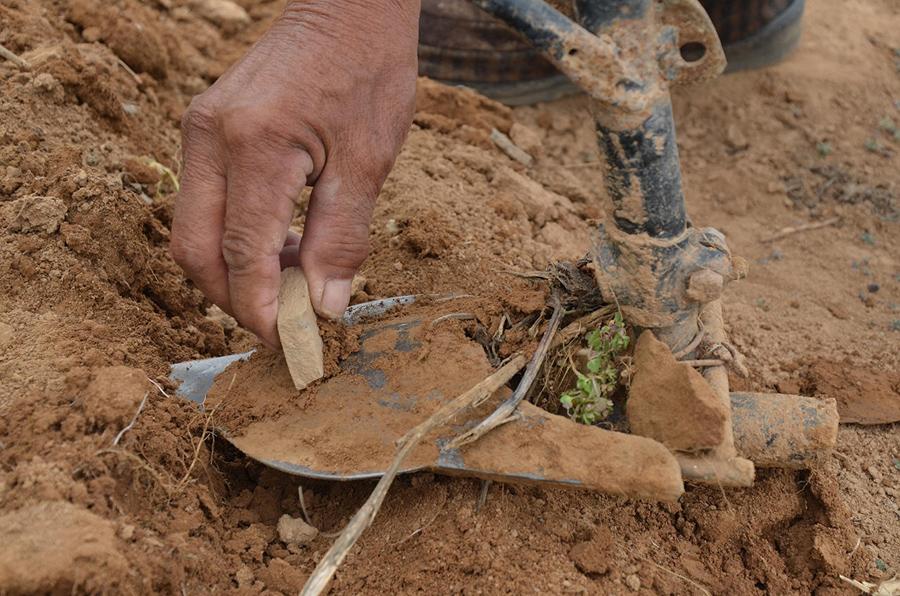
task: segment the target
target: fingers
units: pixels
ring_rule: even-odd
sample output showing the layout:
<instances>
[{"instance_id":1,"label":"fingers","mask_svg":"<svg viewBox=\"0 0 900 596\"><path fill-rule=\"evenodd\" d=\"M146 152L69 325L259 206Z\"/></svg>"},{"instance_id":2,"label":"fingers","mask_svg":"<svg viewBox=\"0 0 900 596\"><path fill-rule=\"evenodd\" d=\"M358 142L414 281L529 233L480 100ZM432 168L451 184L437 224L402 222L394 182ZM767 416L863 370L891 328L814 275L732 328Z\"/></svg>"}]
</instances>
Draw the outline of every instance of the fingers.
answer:
<instances>
[{"instance_id":1,"label":"fingers","mask_svg":"<svg viewBox=\"0 0 900 596\"><path fill-rule=\"evenodd\" d=\"M301 265L309 283L311 300L314 308L321 316L333 319L340 318L350 302L352 278L369 253L369 227L375 198L384 175L370 177L337 174L337 169L326 166L311 195L300 251Z\"/></svg>"},{"instance_id":2,"label":"fingers","mask_svg":"<svg viewBox=\"0 0 900 596\"><path fill-rule=\"evenodd\" d=\"M231 312L228 289L226 264L222 255L222 227L225 216L226 179L217 160L216 147L206 121L190 111L185 117L182 130L184 135L183 148L184 169L174 210L170 248L173 258L184 270L186 274L209 299L227 312Z\"/></svg>"},{"instance_id":3,"label":"fingers","mask_svg":"<svg viewBox=\"0 0 900 596\"><path fill-rule=\"evenodd\" d=\"M295 201L305 185L307 175L312 171L312 160L304 151L290 148L280 150L273 154L265 151L243 151L230 160L227 179L227 201L222 240L222 253L228 269L227 285L232 313L243 325L258 335L263 342L274 348L280 345L277 330L278 295L282 260L281 255L288 242L296 243L296 238L288 238L288 228L294 211Z\"/></svg>"}]
</instances>

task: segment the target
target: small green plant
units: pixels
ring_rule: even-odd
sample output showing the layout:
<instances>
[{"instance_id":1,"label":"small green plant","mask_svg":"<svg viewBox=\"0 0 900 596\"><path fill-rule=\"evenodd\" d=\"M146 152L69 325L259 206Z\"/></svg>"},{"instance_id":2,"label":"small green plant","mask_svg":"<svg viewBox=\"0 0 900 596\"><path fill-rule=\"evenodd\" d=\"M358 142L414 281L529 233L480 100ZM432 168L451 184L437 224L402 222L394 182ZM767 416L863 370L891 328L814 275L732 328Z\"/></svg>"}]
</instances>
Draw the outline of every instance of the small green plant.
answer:
<instances>
[{"instance_id":1,"label":"small green plant","mask_svg":"<svg viewBox=\"0 0 900 596\"><path fill-rule=\"evenodd\" d=\"M570 357L570 365L577 378L576 387L561 394L559 401L571 419L581 424L592 425L607 416L613 407L610 397L616 389L619 379L618 356L627 349L630 341L621 313L616 313L612 320L585 335L588 353L585 372L579 371Z\"/></svg>"},{"instance_id":2,"label":"small green plant","mask_svg":"<svg viewBox=\"0 0 900 596\"><path fill-rule=\"evenodd\" d=\"M821 157L825 157L829 155L834 151L831 144L827 142L817 142L816 147L817 151Z\"/></svg>"}]
</instances>

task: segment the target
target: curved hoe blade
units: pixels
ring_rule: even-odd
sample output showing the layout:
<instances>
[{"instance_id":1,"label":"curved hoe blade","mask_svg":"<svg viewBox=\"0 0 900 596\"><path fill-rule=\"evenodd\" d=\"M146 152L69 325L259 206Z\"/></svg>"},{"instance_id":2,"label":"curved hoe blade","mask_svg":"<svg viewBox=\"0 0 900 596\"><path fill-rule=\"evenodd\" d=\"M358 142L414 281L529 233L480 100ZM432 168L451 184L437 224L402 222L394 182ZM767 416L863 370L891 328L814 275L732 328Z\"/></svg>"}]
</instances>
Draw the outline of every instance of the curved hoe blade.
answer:
<instances>
[{"instance_id":1,"label":"curved hoe blade","mask_svg":"<svg viewBox=\"0 0 900 596\"><path fill-rule=\"evenodd\" d=\"M396 440L444 404L486 377L492 371L480 345L447 326L431 327L414 318L361 324L360 349L341 364L342 371L316 387L315 394L300 407L274 419L261 420L242 428L239 436L232 436L223 428L226 438L246 455L276 469L299 476L331 480L354 480L379 478L394 458ZM524 402L520 406L518 418L458 451L443 448L449 439L474 426L496 406L496 398L471 416L429 436L408 457L403 473L423 470L511 482L588 488L641 498L674 500L684 491L677 462L663 446L651 440L580 425ZM182 363L172 367L172 378L182 382L177 394L201 404L219 374L232 363L249 358L251 352L225 357ZM283 382L290 386L290 377L285 373ZM235 383L230 395L240 391Z\"/></svg>"}]
</instances>

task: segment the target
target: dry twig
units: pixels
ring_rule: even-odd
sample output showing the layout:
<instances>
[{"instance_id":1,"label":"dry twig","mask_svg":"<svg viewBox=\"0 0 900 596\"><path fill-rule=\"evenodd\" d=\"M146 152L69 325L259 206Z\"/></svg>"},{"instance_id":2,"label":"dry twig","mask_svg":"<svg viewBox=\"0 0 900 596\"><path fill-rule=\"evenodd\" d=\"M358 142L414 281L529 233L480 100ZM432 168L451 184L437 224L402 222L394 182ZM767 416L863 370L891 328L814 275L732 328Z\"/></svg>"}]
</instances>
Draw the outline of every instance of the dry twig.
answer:
<instances>
[{"instance_id":1,"label":"dry twig","mask_svg":"<svg viewBox=\"0 0 900 596\"><path fill-rule=\"evenodd\" d=\"M686 364L695 368L709 367L716 366L721 366L725 365L725 361L718 359L697 359L693 360L683 360L678 362L682 364Z\"/></svg>"},{"instance_id":2,"label":"dry twig","mask_svg":"<svg viewBox=\"0 0 900 596\"><path fill-rule=\"evenodd\" d=\"M300 596L316 596L324 592L337 569L360 536L372 523L403 461L422 439L433 430L445 424L459 413L476 406L492 395L524 366L525 358L519 355L488 377L441 408L430 417L398 440L398 450L391 465L379 481L372 493L322 559L308 579Z\"/></svg>"},{"instance_id":3,"label":"dry twig","mask_svg":"<svg viewBox=\"0 0 900 596\"><path fill-rule=\"evenodd\" d=\"M797 233L819 229L833 225L840 221L840 217L834 217L832 218L818 222L813 222L796 226L789 226L781 229L780 231L773 235L762 239L761 242L766 243L772 242Z\"/></svg>"},{"instance_id":4,"label":"dry twig","mask_svg":"<svg viewBox=\"0 0 900 596\"><path fill-rule=\"evenodd\" d=\"M488 432L499 426L516 419L518 405L528 393L546 357L553 339L558 329L563 313L563 309L559 301L555 300L554 310L546 330L522 378L513 394L505 401L490 415L475 427L463 434L458 436L447 445L447 449L457 449L462 446L475 441Z\"/></svg>"},{"instance_id":5,"label":"dry twig","mask_svg":"<svg viewBox=\"0 0 900 596\"><path fill-rule=\"evenodd\" d=\"M30 70L30 64L25 60L14 53L5 47L0 43L0 56L11 62L15 64L24 70Z\"/></svg>"},{"instance_id":6,"label":"dry twig","mask_svg":"<svg viewBox=\"0 0 900 596\"><path fill-rule=\"evenodd\" d=\"M490 138L507 156L529 168L533 163L533 157L528 153L518 146L505 134L495 128L491 130Z\"/></svg>"}]
</instances>

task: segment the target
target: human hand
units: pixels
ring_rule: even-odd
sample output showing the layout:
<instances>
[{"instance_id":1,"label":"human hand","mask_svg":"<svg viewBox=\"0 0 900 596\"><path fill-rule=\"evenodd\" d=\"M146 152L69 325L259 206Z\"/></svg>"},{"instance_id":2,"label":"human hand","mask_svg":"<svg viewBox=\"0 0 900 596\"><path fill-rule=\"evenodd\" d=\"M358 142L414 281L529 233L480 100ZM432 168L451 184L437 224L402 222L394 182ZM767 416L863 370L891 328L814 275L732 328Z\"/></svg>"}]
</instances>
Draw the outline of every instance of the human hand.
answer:
<instances>
[{"instance_id":1,"label":"human hand","mask_svg":"<svg viewBox=\"0 0 900 596\"><path fill-rule=\"evenodd\" d=\"M411 125L415 98L419 0L310 0L290 3L282 15L248 53L204 93L193 100L182 121L184 169L172 226L171 251L174 258L206 296L272 347L280 345L276 325L281 267L300 265L308 280L312 305L321 316L337 319L349 304L352 277L369 252L368 230L374 202ZM288 230L301 190L313 185L302 239Z\"/></svg>"}]
</instances>

